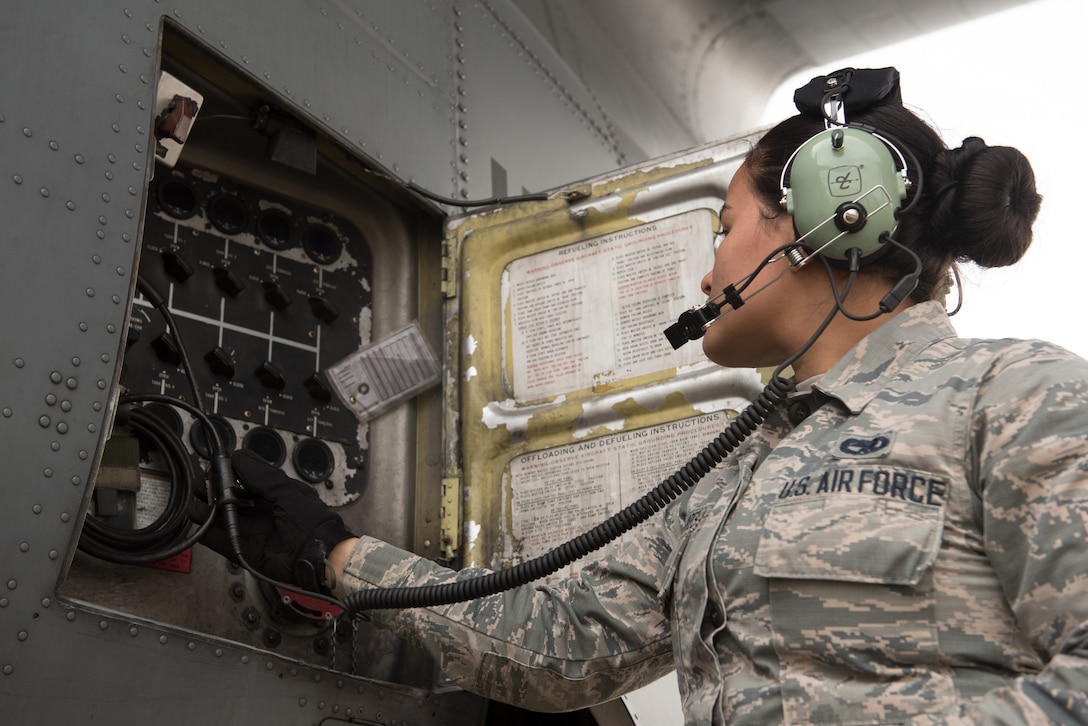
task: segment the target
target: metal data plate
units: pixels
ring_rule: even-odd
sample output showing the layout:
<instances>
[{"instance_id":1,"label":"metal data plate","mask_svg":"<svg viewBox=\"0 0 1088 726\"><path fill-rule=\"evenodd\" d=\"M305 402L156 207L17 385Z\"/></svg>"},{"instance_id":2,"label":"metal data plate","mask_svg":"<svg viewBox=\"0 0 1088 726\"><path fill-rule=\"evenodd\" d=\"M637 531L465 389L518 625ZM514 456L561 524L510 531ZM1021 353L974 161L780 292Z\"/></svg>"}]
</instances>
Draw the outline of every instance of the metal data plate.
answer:
<instances>
[{"instance_id":1,"label":"metal data plate","mask_svg":"<svg viewBox=\"0 0 1088 726\"><path fill-rule=\"evenodd\" d=\"M460 253L460 422L464 507L463 555L465 562L497 569L530 559L594 526L635 500L689 460L729 423L729 411L741 408L762 388L757 371L723 369L705 360L698 343L673 351L662 332L681 312L704 300L698 284L713 263L715 222L730 179L751 145L745 136L659 160L562 190L543 202L531 202L451 220L447 225L447 243Z\"/></svg>"}]
</instances>

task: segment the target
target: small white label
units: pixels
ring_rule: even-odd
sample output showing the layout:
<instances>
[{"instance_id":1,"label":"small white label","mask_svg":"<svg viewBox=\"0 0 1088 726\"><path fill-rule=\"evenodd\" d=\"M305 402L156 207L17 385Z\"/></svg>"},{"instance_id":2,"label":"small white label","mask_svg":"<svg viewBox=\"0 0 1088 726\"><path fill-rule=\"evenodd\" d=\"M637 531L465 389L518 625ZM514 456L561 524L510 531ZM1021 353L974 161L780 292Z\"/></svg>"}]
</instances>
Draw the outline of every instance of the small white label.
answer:
<instances>
[{"instance_id":1,"label":"small white label","mask_svg":"<svg viewBox=\"0 0 1088 726\"><path fill-rule=\"evenodd\" d=\"M378 342L363 348L325 370L327 377L337 395L362 423L370 420L397 404L438 383L442 367L416 324L411 325Z\"/></svg>"}]
</instances>

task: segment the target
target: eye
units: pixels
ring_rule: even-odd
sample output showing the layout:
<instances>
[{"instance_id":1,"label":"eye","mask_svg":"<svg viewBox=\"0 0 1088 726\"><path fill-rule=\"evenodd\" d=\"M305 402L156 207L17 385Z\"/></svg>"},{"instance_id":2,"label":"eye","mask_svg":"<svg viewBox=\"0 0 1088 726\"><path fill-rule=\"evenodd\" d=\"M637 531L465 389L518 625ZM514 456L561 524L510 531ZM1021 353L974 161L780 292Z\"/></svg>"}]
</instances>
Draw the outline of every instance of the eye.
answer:
<instances>
[{"instance_id":1,"label":"eye","mask_svg":"<svg viewBox=\"0 0 1088 726\"><path fill-rule=\"evenodd\" d=\"M718 230L715 231L713 241L714 249L716 252L730 231L722 225Z\"/></svg>"}]
</instances>

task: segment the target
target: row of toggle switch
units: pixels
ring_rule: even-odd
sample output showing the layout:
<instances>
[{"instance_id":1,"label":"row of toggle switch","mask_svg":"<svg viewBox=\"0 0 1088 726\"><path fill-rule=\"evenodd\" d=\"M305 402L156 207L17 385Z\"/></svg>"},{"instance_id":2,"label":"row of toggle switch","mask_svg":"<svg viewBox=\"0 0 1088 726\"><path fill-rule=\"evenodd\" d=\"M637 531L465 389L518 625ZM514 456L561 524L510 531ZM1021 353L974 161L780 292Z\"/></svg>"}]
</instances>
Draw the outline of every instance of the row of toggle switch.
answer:
<instances>
[{"instance_id":1,"label":"row of toggle switch","mask_svg":"<svg viewBox=\"0 0 1088 726\"><path fill-rule=\"evenodd\" d=\"M162 253L164 270L168 276L177 282L184 283L196 273L197 268L180 253L173 250ZM228 268L217 266L212 269L216 287L229 297L234 298L246 288L245 281ZM282 312L288 309L294 302L294 295L275 281L266 281L261 283L265 300L278 311ZM338 308L324 297L317 295L310 295L308 301L312 314L320 320L328 324L333 323L341 314Z\"/></svg>"}]
</instances>

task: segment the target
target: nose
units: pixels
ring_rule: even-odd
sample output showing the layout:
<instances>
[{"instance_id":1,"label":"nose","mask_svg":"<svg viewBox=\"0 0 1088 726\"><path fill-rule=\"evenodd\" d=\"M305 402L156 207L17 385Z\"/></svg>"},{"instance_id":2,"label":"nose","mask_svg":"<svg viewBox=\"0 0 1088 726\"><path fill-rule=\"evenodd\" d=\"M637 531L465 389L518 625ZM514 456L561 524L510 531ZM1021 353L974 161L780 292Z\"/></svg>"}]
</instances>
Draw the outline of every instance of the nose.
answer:
<instances>
[{"instance_id":1,"label":"nose","mask_svg":"<svg viewBox=\"0 0 1088 726\"><path fill-rule=\"evenodd\" d=\"M712 272L709 272L702 278L700 286L703 293L709 297L712 291L712 286L711 282Z\"/></svg>"}]
</instances>

